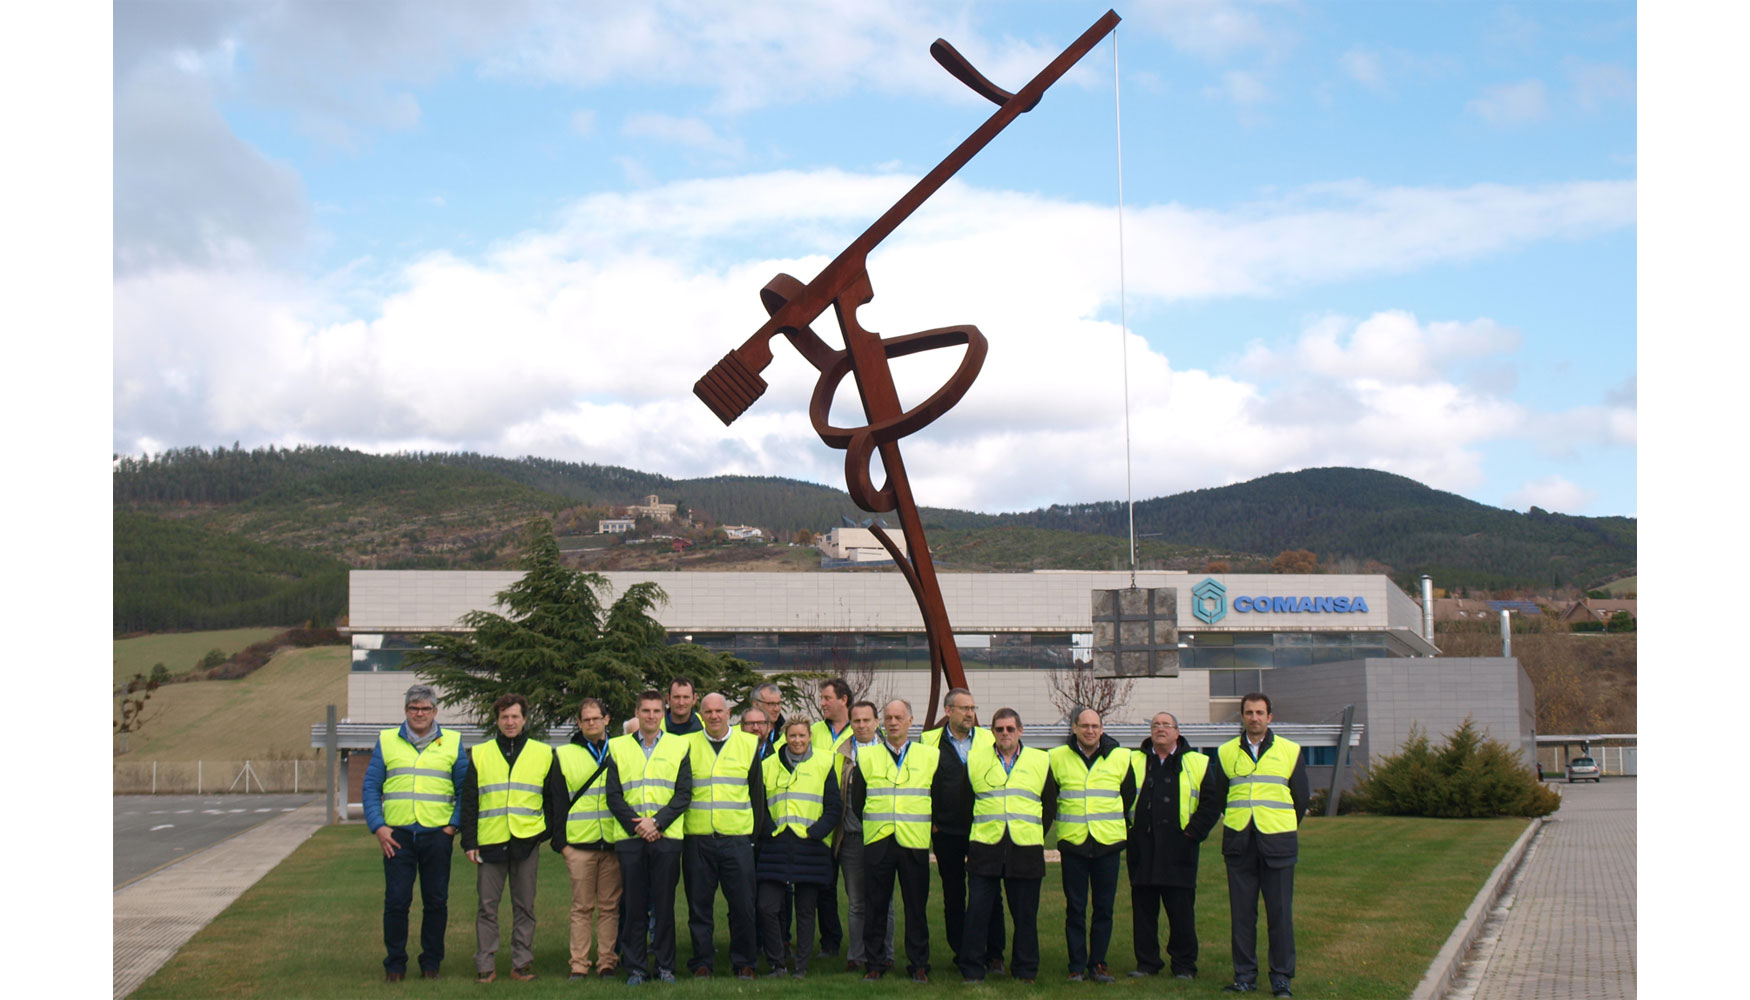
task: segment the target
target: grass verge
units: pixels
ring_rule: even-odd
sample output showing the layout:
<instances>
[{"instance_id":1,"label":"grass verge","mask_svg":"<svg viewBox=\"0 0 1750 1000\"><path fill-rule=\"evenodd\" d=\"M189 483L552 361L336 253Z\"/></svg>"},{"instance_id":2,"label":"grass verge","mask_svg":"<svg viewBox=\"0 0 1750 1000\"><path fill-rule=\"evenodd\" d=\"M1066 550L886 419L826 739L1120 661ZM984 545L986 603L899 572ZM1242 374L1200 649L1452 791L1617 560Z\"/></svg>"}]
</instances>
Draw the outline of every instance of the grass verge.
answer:
<instances>
[{"instance_id":1,"label":"grass verge","mask_svg":"<svg viewBox=\"0 0 1750 1000\"><path fill-rule=\"evenodd\" d=\"M137 673L149 676L154 665L161 662L173 673L183 673L196 666L209 651L217 649L229 657L251 644L271 638L285 630L276 626L148 635L113 640L114 683L123 685Z\"/></svg>"},{"instance_id":2,"label":"grass verge","mask_svg":"<svg viewBox=\"0 0 1750 1000\"><path fill-rule=\"evenodd\" d=\"M164 686L154 692L145 709L146 722L130 739L130 752L115 759L119 762L162 760L170 761L267 759L311 756L309 725L323 720L326 704L345 705L351 649L340 645L284 650L256 672L240 679L204 681Z\"/></svg>"},{"instance_id":3,"label":"grass verge","mask_svg":"<svg viewBox=\"0 0 1750 1000\"><path fill-rule=\"evenodd\" d=\"M140 998L297 997L464 996L483 995L473 980L474 871L458 850L453 867L444 978L438 982L382 983L380 854L361 826L322 829L195 937L132 996ZM1524 820L1433 820L1360 816L1313 820L1304 829L1296 881L1297 997L1394 998L1408 996L1493 867L1526 826ZM1027 989L999 976L978 987L964 986L953 967L941 921L940 885L931 887L933 983L919 988L898 974L866 987L836 959L818 959L807 980L727 980L727 921L718 897L716 981L686 979L687 937L684 896L677 901L677 957L683 981L673 990L687 996L817 997L848 990L871 996L968 993L976 997L1027 995L1053 997L1213 995L1231 976L1224 869L1213 837L1204 847L1198 890L1199 980L1123 977L1134 966L1128 884L1121 878L1108 959L1119 980L1116 985L1068 984L1059 869L1049 866L1039 919L1042 961L1038 987ZM566 981L569 890L562 861L543 848L537 893L536 982L508 982L509 903L501 918L506 939L498 955L499 982L488 988L526 998L621 995L621 980ZM416 902L411 943L417 953L419 910ZM1260 948L1268 940L1260 922Z\"/></svg>"}]
</instances>

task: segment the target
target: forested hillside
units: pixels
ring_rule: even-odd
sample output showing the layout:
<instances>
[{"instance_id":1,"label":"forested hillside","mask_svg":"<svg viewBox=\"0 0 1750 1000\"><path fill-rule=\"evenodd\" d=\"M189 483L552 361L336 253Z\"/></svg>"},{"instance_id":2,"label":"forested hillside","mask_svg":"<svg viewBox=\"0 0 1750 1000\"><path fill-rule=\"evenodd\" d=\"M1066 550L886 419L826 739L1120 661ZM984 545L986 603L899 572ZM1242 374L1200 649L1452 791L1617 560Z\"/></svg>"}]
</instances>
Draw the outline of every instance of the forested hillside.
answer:
<instances>
[{"instance_id":1,"label":"forested hillside","mask_svg":"<svg viewBox=\"0 0 1750 1000\"><path fill-rule=\"evenodd\" d=\"M797 568L785 553L747 548L719 551L704 543L710 525L749 524L782 543L801 530L824 533L846 515L863 518L843 490L777 477L724 476L679 480L629 469L533 458L507 459L468 453L373 455L332 447L177 449L152 458L117 457L115 467L117 629L297 623L310 615L264 617L270 596L216 583L209 576L234 559L259 567L299 554L322 559L326 568L509 568L525 524L536 515L552 519L561 536L588 536L610 509L655 493L698 522L689 532L702 544L670 555L666 540L639 555L626 547L577 549L572 558L607 565L676 568ZM1356 469L1312 469L1138 502L1135 513L1140 567L1200 570L1213 562L1237 572L1267 572L1278 552L1310 549L1323 571L1386 572L1408 590L1425 571L1446 589L1550 592L1597 587L1636 568L1636 520L1627 517L1592 518L1497 509L1387 473ZM921 511L945 570L1118 569L1129 562L1125 505L1114 501L999 515L935 508ZM209 594L227 611L200 611L202 600L171 595L175 564L204 581L176 585ZM158 567L123 567L123 558L149 544L179 554ZM162 624L175 606L190 609L174 626ZM290 576L300 584L316 570L314 562ZM185 531L167 535L169 521Z\"/></svg>"},{"instance_id":2,"label":"forested hillside","mask_svg":"<svg viewBox=\"0 0 1750 1000\"><path fill-rule=\"evenodd\" d=\"M116 634L184 629L219 629L267 623L297 624L312 620L331 623L347 611L347 564L319 553L257 543L216 530L120 510L113 514L113 626Z\"/></svg>"}]
</instances>

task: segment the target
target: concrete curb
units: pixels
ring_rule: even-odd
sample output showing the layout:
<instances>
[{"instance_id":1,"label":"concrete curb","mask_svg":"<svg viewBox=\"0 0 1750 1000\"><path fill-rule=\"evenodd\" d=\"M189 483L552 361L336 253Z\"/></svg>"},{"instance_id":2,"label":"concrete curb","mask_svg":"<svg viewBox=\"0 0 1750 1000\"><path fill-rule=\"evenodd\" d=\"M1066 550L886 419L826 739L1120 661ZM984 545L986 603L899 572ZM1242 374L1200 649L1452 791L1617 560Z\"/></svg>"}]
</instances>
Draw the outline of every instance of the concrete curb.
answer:
<instances>
[{"instance_id":1,"label":"concrete curb","mask_svg":"<svg viewBox=\"0 0 1750 1000\"><path fill-rule=\"evenodd\" d=\"M1546 818L1538 816L1516 841L1493 871L1459 922L1411 995L1411 1000L1442 1000L1449 991L1486 920L1511 876L1519 866L1531 844L1541 830Z\"/></svg>"}]
</instances>

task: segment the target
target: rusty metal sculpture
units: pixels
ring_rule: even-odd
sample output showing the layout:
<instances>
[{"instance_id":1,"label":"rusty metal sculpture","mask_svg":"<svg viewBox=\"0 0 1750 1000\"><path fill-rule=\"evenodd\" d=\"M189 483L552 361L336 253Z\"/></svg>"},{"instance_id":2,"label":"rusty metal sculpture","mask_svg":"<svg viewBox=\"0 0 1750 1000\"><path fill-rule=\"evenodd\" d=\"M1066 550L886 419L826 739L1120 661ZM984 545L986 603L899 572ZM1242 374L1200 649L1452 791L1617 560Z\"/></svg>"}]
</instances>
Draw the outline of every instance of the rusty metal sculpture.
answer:
<instances>
[{"instance_id":1,"label":"rusty metal sculpture","mask_svg":"<svg viewBox=\"0 0 1750 1000\"><path fill-rule=\"evenodd\" d=\"M891 555L911 587L923 617L932 670L930 702L925 725L933 725L943 678L953 687L968 686L898 446L900 439L925 427L953 407L971 387L987 352L987 341L975 326L955 326L886 338L859 326L855 310L874 298L866 264L868 254L1014 119L1037 105L1043 93L1115 27L1121 18L1110 10L1018 92L1012 94L993 85L946 41L938 38L929 51L944 69L1000 108L806 285L788 274L777 274L760 292L769 319L751 338L726 356L695 384L694 392L727 426L748 409L767 388L760 374L773 360L770 338L781 333L820 373L809 406L810 420L824 444L845 451L848 494L864 511L897 513L908 549L903 553L878 523L870 528ZM956 344L967 348L956 372L933 394L909 411L900 404L888 360ZM836 390L847 374L853 376L868 423L844 429L829 424L829 410ZM843 350L833 350L809 326L831 304L846 343ZM870 464L878 451L887 481L876 489Z\"/></svg>"}]
</instances>

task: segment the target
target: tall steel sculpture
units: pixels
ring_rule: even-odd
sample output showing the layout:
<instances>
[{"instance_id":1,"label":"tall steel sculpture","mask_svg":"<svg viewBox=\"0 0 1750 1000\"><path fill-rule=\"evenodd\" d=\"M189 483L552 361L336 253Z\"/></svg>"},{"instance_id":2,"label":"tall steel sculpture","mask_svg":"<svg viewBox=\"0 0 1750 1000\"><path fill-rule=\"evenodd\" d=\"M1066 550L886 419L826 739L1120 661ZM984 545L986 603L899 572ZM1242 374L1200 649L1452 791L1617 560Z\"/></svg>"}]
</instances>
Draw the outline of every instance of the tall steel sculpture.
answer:
<instances>
[{"instance_id":1,"label":"tall steel sculpture","mask_svg":"<svg viewBox=\"0 0 1750 1000\"><path fill-rule=\"evenodd\" d=\"M956 78L998 106L998 110L806 284L787 274L776 275L760 292L769 320L696 382L694 392L727 426L748 409L768 388L760 373L773 361L770 338L781 333L820 373L808 407L811 423L825 445L845 451L847 490L858 506L872 513L896 511L908 549L903 553L878 523L870 526L909 583L922 613L932 668L931 695L925 726L933 725L943 678L952 686L968 686L898 446L900 439L925 427L952 408L970 388L987 353L987 341L974 325L956 326L885 338L858 325L856 310L874 297L865 262L869 253L1019 115L1036 107L1044 92L1119 24L1119 15L1110 10L1019 91L1012 94L992 84L947 42L939 38L931 45L931 55ZM933 394L909 411L900 404L888 360L956 344L967 348L956 372ZM868 423L843 429L829 424L829 410L836 390L847 374L854 379ZM809 326L831 305L845 340L844 350L831 349ZM887 481L876 489L870 463L878 451Z\"/></svg>"}]
</instances>

